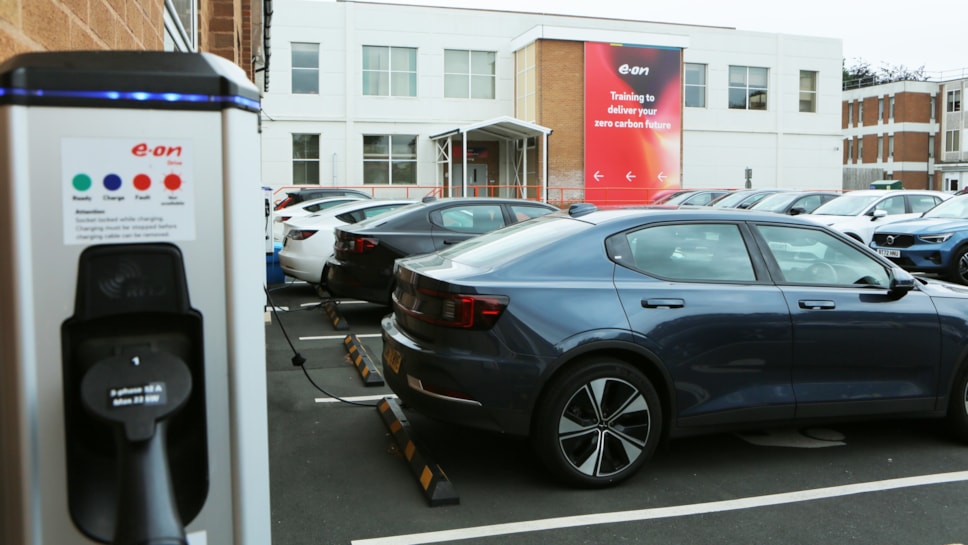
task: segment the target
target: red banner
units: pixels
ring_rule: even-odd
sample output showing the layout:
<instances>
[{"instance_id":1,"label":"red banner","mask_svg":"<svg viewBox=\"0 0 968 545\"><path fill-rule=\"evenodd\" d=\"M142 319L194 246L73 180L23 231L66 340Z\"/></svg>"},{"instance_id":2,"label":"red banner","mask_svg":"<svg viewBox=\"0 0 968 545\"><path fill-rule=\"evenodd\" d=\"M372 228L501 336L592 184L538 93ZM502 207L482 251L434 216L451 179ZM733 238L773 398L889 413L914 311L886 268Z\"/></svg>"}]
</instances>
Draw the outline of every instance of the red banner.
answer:
<instances>
[{"instance_id":1,"label":"red banner","mask_svg":"<svg viewBox=\"0 0 968 545\"><path fill-rule=\"evenodd\" d=\"M681 50L677 48L658 48L600 43L585 43L585 200L599 204L633 204L650 202L655 193L681 186L681 142L682 118Z\"/></svg>"}]
</instances>

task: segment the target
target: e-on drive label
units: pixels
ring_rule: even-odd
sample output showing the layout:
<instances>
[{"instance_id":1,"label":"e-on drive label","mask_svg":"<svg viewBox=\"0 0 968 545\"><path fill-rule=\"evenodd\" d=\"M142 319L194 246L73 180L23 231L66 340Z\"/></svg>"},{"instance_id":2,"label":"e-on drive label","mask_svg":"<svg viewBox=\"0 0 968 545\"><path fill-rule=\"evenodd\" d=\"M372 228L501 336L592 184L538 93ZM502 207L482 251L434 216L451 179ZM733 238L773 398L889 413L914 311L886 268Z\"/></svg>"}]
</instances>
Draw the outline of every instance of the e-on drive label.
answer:
<instances>
[{"instance_id":1,"label":"e-on drive label","mask_svg":"<svg viewBox=\"0 0 968 545\"><path fill-rule=\"evenodd\" d=\"M196 235L192 152L190 140L154 139L64 138L61 143L64 244L121 243L194 240Z\"/></svg>"}]
</instances>

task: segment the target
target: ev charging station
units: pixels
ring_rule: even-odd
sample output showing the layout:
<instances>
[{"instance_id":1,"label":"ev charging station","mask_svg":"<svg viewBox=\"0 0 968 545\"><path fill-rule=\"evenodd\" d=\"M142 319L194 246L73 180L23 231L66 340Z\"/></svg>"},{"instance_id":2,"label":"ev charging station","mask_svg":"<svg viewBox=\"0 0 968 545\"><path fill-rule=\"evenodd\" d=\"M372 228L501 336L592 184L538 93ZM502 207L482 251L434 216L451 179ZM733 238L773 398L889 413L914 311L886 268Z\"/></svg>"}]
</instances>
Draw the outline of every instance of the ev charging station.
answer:
<instances>
[{"instance_id":1,"label":"ev charging station","mask_svg":"<svg viewBox=\"0 0 968 545\"><path fill-rule=\"evenodd\" d=\"M258 92L236 65L210 54L129 51L20 54L0 66L0 543L30 545L116 544L121 545L269 545L270 527L264 321L264 246L259 219L264 207L259 180Z\"/></svg>"}]
</instances>

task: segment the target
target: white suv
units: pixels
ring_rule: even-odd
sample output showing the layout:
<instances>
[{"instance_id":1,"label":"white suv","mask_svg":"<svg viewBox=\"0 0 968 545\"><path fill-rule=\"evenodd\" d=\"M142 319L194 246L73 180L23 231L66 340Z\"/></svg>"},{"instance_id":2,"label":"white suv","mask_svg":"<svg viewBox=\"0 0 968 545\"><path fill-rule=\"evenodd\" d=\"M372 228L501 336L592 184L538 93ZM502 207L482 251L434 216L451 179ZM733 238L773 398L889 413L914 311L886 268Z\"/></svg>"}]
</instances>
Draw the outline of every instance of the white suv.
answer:
<instances>
[{"instance_id":1,"label":"white suv","mask_svg":"<svg viewBox=\"0 0 968 545\"><path fill-rule=\"evenodd\" d=\"M875 227L893 222L920 216L924 212L952 196L951 194L927 190L860 190L846 193L822 205L809 214L800 216L821 223L846 234L866 245L870 244Z\"/></svg>"}]
</instances>

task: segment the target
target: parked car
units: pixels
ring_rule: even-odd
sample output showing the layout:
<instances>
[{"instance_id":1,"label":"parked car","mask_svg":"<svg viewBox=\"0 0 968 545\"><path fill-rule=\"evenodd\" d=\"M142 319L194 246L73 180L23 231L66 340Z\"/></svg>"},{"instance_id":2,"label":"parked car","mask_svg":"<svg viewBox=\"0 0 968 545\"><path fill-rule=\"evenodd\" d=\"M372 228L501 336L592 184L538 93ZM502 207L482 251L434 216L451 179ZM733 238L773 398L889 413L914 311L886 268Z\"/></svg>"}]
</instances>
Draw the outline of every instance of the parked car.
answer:
<instances>
[{"instance_id":1,"label":"parked car","mask_svg":"<svg viewBox=\"0 0 968 545\"><path fill-rule=\"evenodd\" d=\"M865 245L869 245L875 228L882 225L919 216L952 195L941 192L928 190L859 190L849 192L819 207L804 217L814 220L844 233Z\"/></svg>"},{"instance_id":2,"label":"parked car","mask_svg":"<svg viewBox=\"0 0 968 545\"><path fill-rule=\"evenodd\" d=\"M646 463L662 438L748 427L854 418L905 416L945 417L958 438L968 441L968 361L968 330L950 325L968 322L968 293L947 283L917 278L840 233L794 215L703 208L597 209L592 205L577 206L470 240L442 251L398 260L392 313L381 320L384 380L406 407L451 423L529 437L536 453L553 475L569 483L596 488L625 480Z\"/></svg>"},{"instance_id":3,"label":"parked car","mask_svg":"<svg viewBox=\"0 0 968 545\"><path fill-rule=\"evenodd\" d=\"M363 191L353 189L333 187L315 187L311 188L303 188L286 192L284 197L275 203L274 210L278 210L284 208L306 201L332 197L338 197L353 196L361 198L372 198L372 195Z\"/></svg>"},{"instance_id":4,"label":"parked car","mask_svg":"<svg viewBox=\"0 0 968 545\"><path fill-rule=\"evenodd\" d=\"M333 254L334 236L334 227L341 225L354 224L366 219L378 216L414 202L409 200L360 199L321 211L311 215L292 219L284 224L287 234L283 241L283 247L279 253L279 262L281 270L288 276L314 284L319 284L325 280L324 270L326 261Z\"/></svg>"},{"instance_id":5,"label":"parked car","mask_svg":"<svg viewBox=\"0 0 968 545\"><path fill-rule=\"evenodd\" d=\"M277 210L273 211L273 238L276 240L283 240L286 235L285 223L296 217L305 217L333 207L339 206L346 203L359 201L364 199L356 196L344 196L342 197L328 197L300 202L296 204Z\"/></svg>"},{"instance_id":6,"label":"parked car","mask_svg":"<svg viewBox=\"0 0 968 545\"><path fill-rule=\"evenodd\" d=\"M335 228L334 255L327 260L326 287L332 295L389 305L393 282L393 266L397 258L436 251L481 234L557 210L555 206L535 201L494 198L455 198L437 199L429 198L384 215L352 225Z\"/></svg>"},{"instance_id":7,"label":"parked car","mask_svg":"<svg viewBox=\"0 0 968 545\"><path fill-rule=\"evenodd\" d=\"M778 188L767 188L765 189L745 189L732 191L717 198L709 202L706 206L710 206L716 208L735 208L744 209L748 208L760 200L775 193L790 190Z\"/></svg>"},{"instance_id":8,"label":"parked car","mask_svg":"<svg viewBox=\"0 0 968 545\"><path fill-rule=\"evenodd\" d=\"M840 192L826 191L791 191L776 193L765 197L749 207L751 209L791 215L806 214L813 212L819 206L840 196Z\"/></svg>"},{"instance_id":9,"label":"parked car","mask_svg":"<svg viewBox=\"0 0 968 545\"><path fill-rule=\"evenodd\" d=\"M730 192L730 190L723 190L692 190L683 192L655 202L655 204L672 205L706 205L711 201Z\"/></svg>"},{"instance_id":10,"label":"parked car","mask_svg":"<svg viewBox=\"0 0 968 545\"><path fill-rule=\"evenodd\" d=\"M917 218L900 221L877 227L874 231L871 247L906 270L914 272L939 273L952 282L968 285L968 194L954 197L941 203Z\"/></svg>"}]
</instances>

